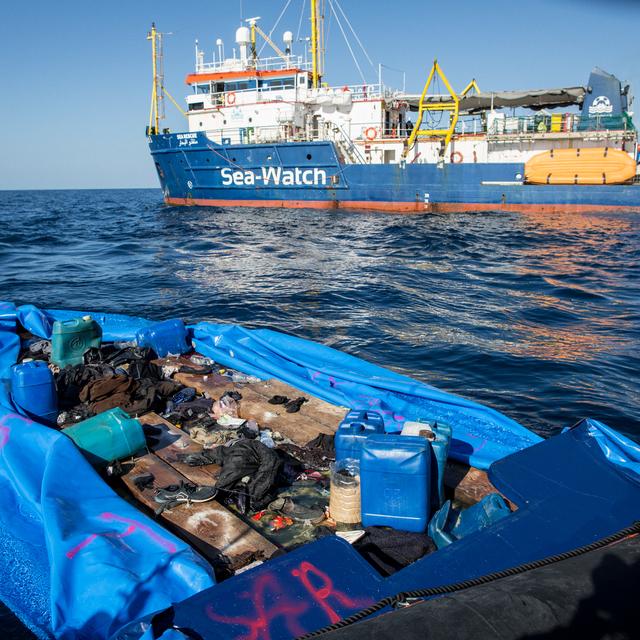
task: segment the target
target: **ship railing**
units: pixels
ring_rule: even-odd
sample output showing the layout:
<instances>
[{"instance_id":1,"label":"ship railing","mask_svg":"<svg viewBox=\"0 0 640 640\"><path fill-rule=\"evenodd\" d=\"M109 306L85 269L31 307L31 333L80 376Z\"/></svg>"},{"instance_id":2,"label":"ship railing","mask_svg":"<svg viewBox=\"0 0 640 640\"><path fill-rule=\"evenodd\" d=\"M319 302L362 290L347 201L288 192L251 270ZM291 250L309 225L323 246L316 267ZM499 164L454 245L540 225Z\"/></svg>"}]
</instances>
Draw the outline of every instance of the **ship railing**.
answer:
<instances>
[{"instance_id":1,"label":"ship railing","mask_svg":"<svg viewBox=\"0 0 640 640\"><path fill-rule=\"evenodd\" d=\"M339 123L329 121L325 122L326 134L336 145L346 159L355 164L362 164L366 162L364 157L351 137Z\"/></svg>"},{"instance_id":2,"label":"ship railing","mask_svg":"<svg viewBox=\"0 0 640 640\"><path fill-rule=\"evenodd\" d=\"M539 134L583 134L589 132L600 132L613 131L620 132L635 131L632 122L627 116L607 116L599 115L591 117L583 117L579 114L569 113L538 114L522 116L507 116L506 114L490 112L482 116L462 116L459 120L454 133L463 135L476 134L486 134L490 136L534 135Z\"/></svg>"},{"instance_id":3,"label":"ship railing","mask_svg":"<svg viewBox=\"0 0 640 640\"><path fill-rule=\"evenodd\" d=\"M276 56L256 59L255 63L250 59L244 62L238 58L234 58L226 60L215 60L211 62L202 62L197 64L195 69L196 73L203 73L220 72L255 69L263 71L283 69L292 69L311 70L311 63L304 60L302 56L288 55L286 61L282 57Z\"/></svg>"},{"instance_id":4,"label":"ship railing","mask_svg":"<svg viewBox=\"0 0 640 640\"><path fill-rule=\"evenodd\" d=\"M374 122L352 122L346 124L344 128L346 135L352 140L356 142L374 143L380 140L403 140L409 137L411 133L411 126L407 126L406 122L389 123L381 125L380 121Z\"/></svg>"},{"instance_id":5,"label":"ship railing","mask_svg":"<svg viewBox=\"0 0 640 640\"><path fill-rule=\"evenodd\" d=\"M280 86L251 87L246 89L230 90L219 92L209 92L210 99L213 107L222 106L229 106L253 103L257 101L261 102L266 101L280 102L284 99L293 101L295 98L295 94L291 95L282 96L282 91L294 91L295 87L293 83Z\"/></svg>"},{"instance_id":6,"label":"ship railing","mask_svg":"<svg viewBox=\"0 0 640 640\"><path fill-rule=\"evenodd\" d=\"M374 84L359 84L327 87L327 90L330 90L334 92L344 92L349 91L353 100L370 100L384 98L392 98L399 92L379 83Z\"/></svg>"},{"instance_id":7,"label":"ship railing","mask_svg":"<svg viewBox=\"0 0 640 640\"><path fill-rule=\"evenodd\" d=\"M213 129L206 131L206 135L211 141L224 146L250 144L260 144L294 142L298 142L309 141L303 130L295 129L290 123L268 126L253 126L233 128Z\"/></svg>"}]
</instances>

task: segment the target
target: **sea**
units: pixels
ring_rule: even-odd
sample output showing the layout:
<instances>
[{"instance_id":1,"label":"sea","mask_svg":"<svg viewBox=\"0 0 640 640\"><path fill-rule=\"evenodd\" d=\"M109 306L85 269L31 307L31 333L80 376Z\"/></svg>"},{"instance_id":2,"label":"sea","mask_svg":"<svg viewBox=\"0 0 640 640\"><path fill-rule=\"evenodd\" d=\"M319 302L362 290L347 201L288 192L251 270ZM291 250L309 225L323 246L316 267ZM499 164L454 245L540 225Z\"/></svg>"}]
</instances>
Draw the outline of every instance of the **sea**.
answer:
<instances>
[{"instance_id":1,"label":"sea","mask_svg":"<svg viewBox=\"0 0 640 640\"><path fill-rule=\"evenodd\" d=\"M402 215L356 211L263 208L177 208L164 205L159 189L134 190L0 191L0 299L43 307L126 313L157 319L180 317L188 321L208 320L268 328L314 340L497 409L542 436L549 436L589 415L640 442L640 215L629 213L554 214L497 212Z\"/></svg>"}]
</instances>

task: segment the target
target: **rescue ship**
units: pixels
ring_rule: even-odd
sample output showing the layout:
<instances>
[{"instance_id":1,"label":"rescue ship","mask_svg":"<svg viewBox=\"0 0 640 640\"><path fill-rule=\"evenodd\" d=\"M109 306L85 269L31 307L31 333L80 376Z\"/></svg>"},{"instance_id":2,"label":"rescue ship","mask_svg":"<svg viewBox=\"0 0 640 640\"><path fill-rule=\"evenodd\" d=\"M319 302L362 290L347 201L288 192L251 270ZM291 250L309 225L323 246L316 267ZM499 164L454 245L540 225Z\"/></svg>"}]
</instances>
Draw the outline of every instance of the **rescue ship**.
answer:
<instances>
[{"instance_id":1,"label":"rescue ship","mask_svg":"<svg viewBox=\"0 0 640 640\"><path fill-rule=\"evenodd\" d=\"M331 86L324 79L324 16L327 11L340 26L350 49L362 43L353 29L351 43L347 37L351 25L337 0L311 0L309 51L295 55L293 32L283 32L284 51L259 27L259 18L249 18L236 30L233 57L225 57L221 38L211 61L205 61L205 53L196 43L194 71L185 78L192 92L186 97L186 110L166 91L162 70L162 34L152 25L153 86L147 136L166 204L179 205L373 209L402 212L486 211L490 210L563 212L570 211L640 211L640 147L632 116L630 91L617 77L595 67L586 85L526 91L481 91L474 79L459 93L452 86L438 62L434 61L420 95L385 86L380 72L377 83ZM165 95L184 113L188 130L174 133L162 127ZM274 56L261 57L259 46L272 48Z\"/></svg>"}]
</instances>

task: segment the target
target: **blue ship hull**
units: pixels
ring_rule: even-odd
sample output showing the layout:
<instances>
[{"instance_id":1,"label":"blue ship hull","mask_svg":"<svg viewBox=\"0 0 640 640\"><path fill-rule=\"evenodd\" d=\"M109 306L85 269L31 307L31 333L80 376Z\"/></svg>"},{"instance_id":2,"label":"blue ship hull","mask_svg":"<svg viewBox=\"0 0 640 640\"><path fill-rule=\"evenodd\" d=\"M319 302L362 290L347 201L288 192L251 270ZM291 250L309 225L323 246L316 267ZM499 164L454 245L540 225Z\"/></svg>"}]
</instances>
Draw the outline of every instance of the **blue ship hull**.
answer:
<instances>
[{"instance_id":1,"label":"blue ship hull","mask_svg":"<svg viewBox=\"0 0 640 640\"><path fill-rule=\"evenodd\" d=\"M410 212L424 212L477 210L529 210L554 212L615 210L640 212L640 185L523 185L524 163L481 163L445 164L441 168L434 164L346 164L341 162L332 142L314 142L271 144L217 145L200 132L179 134L164 134L150 137L150 150L156 166L166 202L173 205L248 206L373 209Z\"/></svg>"}]
</instances>

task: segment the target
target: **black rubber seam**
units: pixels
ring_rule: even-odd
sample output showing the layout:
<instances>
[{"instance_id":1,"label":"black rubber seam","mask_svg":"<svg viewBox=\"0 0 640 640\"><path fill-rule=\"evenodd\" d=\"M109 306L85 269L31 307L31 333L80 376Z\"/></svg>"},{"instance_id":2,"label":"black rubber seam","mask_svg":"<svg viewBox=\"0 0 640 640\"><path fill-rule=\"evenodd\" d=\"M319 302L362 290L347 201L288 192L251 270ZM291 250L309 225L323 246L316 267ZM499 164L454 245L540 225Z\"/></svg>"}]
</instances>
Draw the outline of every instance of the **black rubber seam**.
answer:
<instances>
[{"instance_id":1,"label":"black rubber seam","mask_svg":"<svg viewBox=\"0 0 640 640\"><path fill-rule=\"evenodd\" d=\"M582 555L640 533L640 520L632 525L609 536L569 551L561 553L475 578L447 585L399 593L385 598L367 608L361 610L333 624L295 638L297 640L306 640L352 625L389 606L396 606L406 604L408 600L425 598L452 593L488 583Z\"/></svg>"}]
</instances>

